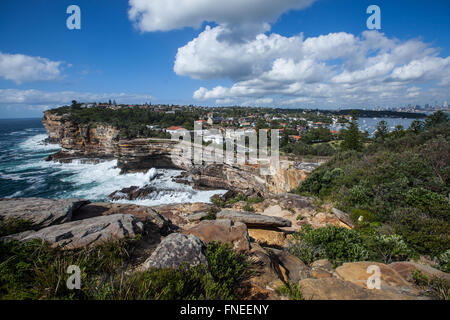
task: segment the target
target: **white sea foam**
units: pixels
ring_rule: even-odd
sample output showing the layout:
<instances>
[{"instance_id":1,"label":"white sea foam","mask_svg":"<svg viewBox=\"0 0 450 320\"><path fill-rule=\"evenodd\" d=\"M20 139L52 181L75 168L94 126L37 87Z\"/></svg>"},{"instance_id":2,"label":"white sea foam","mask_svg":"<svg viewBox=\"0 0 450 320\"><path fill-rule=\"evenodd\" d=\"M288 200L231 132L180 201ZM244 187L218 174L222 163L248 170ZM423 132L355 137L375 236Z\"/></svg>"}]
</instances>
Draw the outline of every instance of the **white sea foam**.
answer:
<instances>
[{"instance_id":1,"label":"white sea foam","mask_svg":"<svg viewBox=\"0 0 450 320\"><path fill-rule=\"evenodd\" d=\"M38 188L47 188L44 177L52 176L53 184L55 178L62 182L71 184L74 191L59 192L55 197L69 198L73 197L94 200L106 200L109 194L127 187L133 186L142 187L149 185L157 189L147 199L131 201L122 200L116 202L131 203L150 206L154 205L176 203L209 202L212 195L219 194L224 194L226 190L203 191L195 190L190 186L174 182L173 179L183 171L179 170L157 169L153 168L144 173L138 173L120 174L121 170L117 166L117 160L94 163L85 163L81 160L76 160L70 163L61 163L30 159L20 165L15 165L12 171L7 170L0 174L2 178L13 180L26 180L34 184L23 191L14 193L11 197L26 195L27 191ZM52 144L44 144L47 134L40 134L29 138L19 144L20 150L32 154L50 153L58 150L60 146Z\"/></svg>"},{"instance_id":2,"label":"white sea foam","mask_svg":"<svg viewBox=\"0 0 450 320\"><path fill-rule=\"evenodd\" d=\"M57 144L53 144L45 143L45 140L48 136L45 134L38 134L27 139L18 145L20 149L27 151L39 152L43 151L47 152L56 151L60 149L60 146Z\"/></svg>"}]
</instances>

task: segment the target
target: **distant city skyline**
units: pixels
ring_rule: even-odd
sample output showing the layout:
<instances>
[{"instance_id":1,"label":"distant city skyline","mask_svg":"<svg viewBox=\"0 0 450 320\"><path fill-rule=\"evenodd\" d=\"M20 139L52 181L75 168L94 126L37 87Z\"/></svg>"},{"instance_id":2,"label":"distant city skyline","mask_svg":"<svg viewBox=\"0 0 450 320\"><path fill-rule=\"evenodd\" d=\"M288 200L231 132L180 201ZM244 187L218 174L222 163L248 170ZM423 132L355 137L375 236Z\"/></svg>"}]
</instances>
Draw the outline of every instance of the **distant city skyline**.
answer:
<instances>
[{"instance_id":1,"label":"distant city skyline","mask_svg":"<svg viewBox=\"0 0 450 320\"><path fill-rule=\"evenodd\" d=\"M68 104L73 100L87 102L115 100L119 103L143 103L210 106L243 106L293 108L345 109L410 108L417 105L447 108L450 100L450 22L447 17L450 10L450 2L445 0L424 1L285 0L276 1L252 0L205 1L201 0L131 0L127 1L49 0L3 0L0 7L0 118L38 117L47 109ZM381 30L368 30L366 22L370 15L366 11L370 5L378 5L381 11ZM80 29L69 29L67 8L73 4L80 8Z\"/></svg>"}]
</instances>

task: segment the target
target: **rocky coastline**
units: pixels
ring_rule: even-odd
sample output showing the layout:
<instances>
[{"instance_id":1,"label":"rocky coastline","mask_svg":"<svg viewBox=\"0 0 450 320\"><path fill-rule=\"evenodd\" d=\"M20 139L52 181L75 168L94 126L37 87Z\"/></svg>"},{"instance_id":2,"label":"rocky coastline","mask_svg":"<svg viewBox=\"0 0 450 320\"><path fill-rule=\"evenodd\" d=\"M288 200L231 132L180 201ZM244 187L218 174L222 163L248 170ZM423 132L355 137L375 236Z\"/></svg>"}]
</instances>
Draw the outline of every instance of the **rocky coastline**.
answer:
<instances>
[{"instance_id":1,"label":"rocky coastline","mask_svg":"<svg viewBox=\"0 0 450 320\"><path fill-rule=\"evenodd\" d=\"M268 194L289 192L295 189L300 181L304 180L312 169L320 163L304 166L287 159L281 159L279 171L275 175L265 176L260 174L260 169L258 165L244 165L212 164L195 165L179 157L173 156L175 148L179 147L177 142L163 139L133 139L125 140L121 139L119 131L112 126L104 125L97 125L93 127L89 127L72 123L65 115L57 115L50 112L44 112L43 123L49 135L48 142L60 144L61 148L59 152L48 157L48 161L70 162L74 160L92 162L116 159L119 168L125 173L146 171L152 168L176 169L185 170L191 177L190 182L197 188L210 188L234 190L248 195L257 193Z\"/></svg>"}]
</instances>

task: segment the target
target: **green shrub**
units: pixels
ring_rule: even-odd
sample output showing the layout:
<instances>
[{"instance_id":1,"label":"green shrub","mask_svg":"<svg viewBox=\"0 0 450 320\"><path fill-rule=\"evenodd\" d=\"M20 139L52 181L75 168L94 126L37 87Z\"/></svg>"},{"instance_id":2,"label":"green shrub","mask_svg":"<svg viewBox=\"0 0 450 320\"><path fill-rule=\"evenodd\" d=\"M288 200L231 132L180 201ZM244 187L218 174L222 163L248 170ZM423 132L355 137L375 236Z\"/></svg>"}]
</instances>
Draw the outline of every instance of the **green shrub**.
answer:
<instances>
[{"instance_id":1,"label":"green shrub","mask_svg":"<svg viewBox=\"0 0 450 320\"><path fill-rule=\"evenodd\" d=\"M154 269L144 272L139 272L129 275L125 272L130 264L135 242L131 240L117 242L105 244L97 247L71 251L62 251L53 249L43 242L39 241L33 241L22 243L16 241L0 242L0 299L187 299L232 299L239 298L238 289L241 284L251 273L251 264L244 255L236 253L227 245L218 243L212 243L208 245L206 254L208 261L208 266L201 266L190 268L184 265L177 269ZM66 281L70 275L65 272L70 265L77 265L81 270L81 290L69 290L66 285Z\"/></svg>"},{"instance_id":2,"label":"green shrub","mask_svg":"<svg viewBox=\"0 0 450 320\"><path fill-rule=\"evenodd\" d=\"M247 199L247 203L249 204L253 204L260 203L264 201L264 198L259 196L255 196L257 197L250 197Z\"/></svg>"},{"instance_id":3,"label":"green shrub","mask_svg":"<svg viewBox=\"0 0 450 320\"><path fill-rule=\"evenodd\" d=\"M438 264L439 269L443 271L443 272L450 273L450 249L438 256L439 266Z\"/></svg>"},{"instance_id":4,"label":"green shrub","mask_svg":"<svg viewBox=\"0 0 450 320\"><path fill-rule=\"evenodd\" d=\"M345 228L334 226L330 226L314 229L310 225L306 225L293 237L297 240L290 246L290 251L305 263L309 264L313 261L319 259L328 259L336 265L338 265L344 262L363 261L369 257L369 253L365 245L362 237L354 230L349 230Z\"/></svg>"},{"instance_id":5,"label":"green shrub","mask_svg":"<svg viewBox=\"0 0 450 320\"><path fill-rule=\"evenodd\" d=\"M350 219L351 217L352 221L358 224L363 223L368 223L373 222L376 220L375 215L371 212L367 210L359 209L352 209L350 215ZM361 220L363 221L360 221L360 217L362 217Z\"/></svg>"},{"instance_id":6,"label":"green shrub","mask_svg":"<svg viewBox=\"0 0 450 320\"><path fill-rule=\"evenodd\" d=\"M403 261L407 260L410 255L413 255L411 250L404 241L402 237L398 235L391 235L377 234L367 239L367 243L368 249L371 255L371 260L378 261L388 264L395 261Z\"/></svg>"},{"instance_id":7,"label":"green shrub","mask_svg":"<svg viewBox=\"0 0 450 320\"><path fill-rule=\"evenodd\" d=\"M448 200L443 196L437 193L427 190L423 188L414 188L409 190L406 196L406 202L409 206L417 208L422 211L431 215L432 216L440 218L440 217L448 219L450 211L450 204Z\"/></svg>"},{"instance_id":8,"label":"green shrub","mask_svg":"<svg viewBox=\"0 0 450 320\"><path fill-rule=\"evenodd\" d=\"M290 300L304 300L303 297L300 286L294 283L289 283L291 284L285 284L278 288L277 287L277 292L282 295L285 296L289 297Z\"/></svg>"},{"instance_id":9,"label":"green shrub","mask_svg":"<svg viewBox=\"0 0 450 320\"><path fill-rule=\"evenodd\" d=\"M404 240L412 249L420 254L435 257L446 251L450 246L450 240L449 236L450 224L447 220L434 218L428 216L417 209L410 209L400 208L394 212L394 214L390 222L396 234L401 235Z\"/></svg>"},{"instance_id":10,"label":"green shrub","mask_svg":"<svg viewBox=\"0 0 450 320\"><path fill-rule=\"evenodd\" d=\"M244 212L245 211L252 212L256 211L255 210L251 205L247 204L243 207Z\"/></svg>"}]
</instances>

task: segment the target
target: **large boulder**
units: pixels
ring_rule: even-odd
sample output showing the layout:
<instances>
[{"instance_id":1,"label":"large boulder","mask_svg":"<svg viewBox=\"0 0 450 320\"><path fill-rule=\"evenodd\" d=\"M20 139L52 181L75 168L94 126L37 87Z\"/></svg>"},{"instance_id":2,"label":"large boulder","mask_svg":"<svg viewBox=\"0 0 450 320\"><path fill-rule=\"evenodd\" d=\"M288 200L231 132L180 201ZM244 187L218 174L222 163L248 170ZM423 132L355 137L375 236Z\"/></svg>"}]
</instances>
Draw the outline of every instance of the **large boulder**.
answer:
<instances>
[{"instance_id":1,"label":"large boulder","mask_svg":"<svg viewBox=\"0 0 450 320\"><path fill-rule=\"evenodd\" d=\"M178 233L172 233L161 241L161 242L149 258L144 263L141 270L147 270L153 268L176 268L184 264L191 266L204 265L208 265L205 253L206 249L205 243L198 238L192 235L186 235Z\"/></svg>"},{"instance_id":2,"label":"large boulder","mask_svg":"<svg viewBox=\"0 0 450 320\"><path fill-rule=\"evenodd\" d=\"M373 262L355 262L351 263L345 263L336 269L336 274L342 279L353 283L363 288L368 288L367 282L370 277L374 275L373 271L368 273L369 266L376 266L380 269L381 285L381 290L392 292L397 294L418 295L419 292L396 271L385 264Z\"/></svg>"},{"instance_id":3,"label":"large boulder","mask_svg":"<svg viewBox=\"0 0 450 320\"><path fill-rule=\"evenodd\" d=\"M236 251L245 251L249 250L249 239L246 224L239 222L234 223L230 220L225 219L221 220L205 220L183 232L186 234L194 235L206 243L214 241L222 242L231 244Z\"/></svg>"},{"instance_id":4,"label":"large boulder","mask_svg":"<svg viewBox=\"0 0 450 320\"><path fill-rule=\"evenodd\" d=\"M0 217L3 219L12 218L16 218L30 221L32 223L31 228L34 230L38 230L50 226L68 222L72 220L73 213L82 206L90 202L86 200L76 199L63 199L55 200L39 198L17 198L13 199L0 199Z\"/></svg>"},{"instance_id":5,"label":"large boulder","mask_svg":"<svg viewBox=\"0 0 450 320\"><path fill-rule=\"evenodd\" d=\"M299 282L299 283L304 300L410 300L415 298L408 295L402 295L378 290L374 289L374 290L365 289L358 285L351 282L336 278L324 278L320 279L305 279Z\"/></svg>"},{"instance_id":6,"label":"large boulder","mask_svg":"<svg viewBox=\"0 0 450 320\"><path fill-rule=\"evenodd\" d=\"M436 277L450 281L450 274L434 268L428 265L425 265L414 262L408 262L397 262L389 264L389 267L393 269L399 273L405 280L411 281L413 272L419 271L426 276L430 278Z\"/></svg>"},{"instance_id":7,"label":"large boulder","mask_svg":"<svg viewBox=\"0 0 450 320\"><path fill-rule=\"evenodd\" d=\"M269 252L256 243L251 243L251 249L248 254L249 258L253 262L254 270L253 276L248 280L251 286L255 291L260 292L259 299L279 299L276 289L283 285L284 282L287 281L285 268L280 266L277 259ZM264 295L261 294L263 291Z\"/></svg>"},{"instance_id":8,"label":"large boulder","mask_svg":"<svg viewBox=\"0 0 450 320\"><path fill-rule=\"evenodd\" d=\"M285 277L286 282L290 282L297 283L301 280L311 277L311 269L307 266L299 259L295 256L284 250L270 249L276 258L278 263L284 268L285 273L284 277Z\"/></svg>"},{"instance_id":9,"label":"large boulder","mask_svg":"<svg viewBox=\"0 0 450 320\"><path fill-rule=\"evenodd\" d=\"M261 245L280 247L285 247L287 243L285 233L280 231L264 229L255 229L251 228L247 230L250 237L250 238Z\"/></svg>"},{"instance_id":10,"label":"large boulder","mask_svg":"<svg viewBox=\"0 0 450 320\"><path fill-rule=\"evenodd\" d=\"M235 222L240 222L244 223L249 227L269 227L273 228L280 227L291 227L291 221L283 218L267 216L243 211L237 211L225 209L215 215L217 219L227 219L231 220Z\"/></svg>"},{"instance_id":11,"label":"large boulder","mask_svg":"<svg viewBox=\"0 0 450 320\"><path fill-rule=\"evenodd\" d=\"M15 240L24 241L39 239L49 243L53 247L64 249L74 249L97 245L107 242L125 238L133 238L138 234L143 232L143 224L132 215L116 214L117 215L103 216L61 224L41 229L38 231L28 231L13 235L1 238L1 241Z\"/></svg>"}]
</instances>

